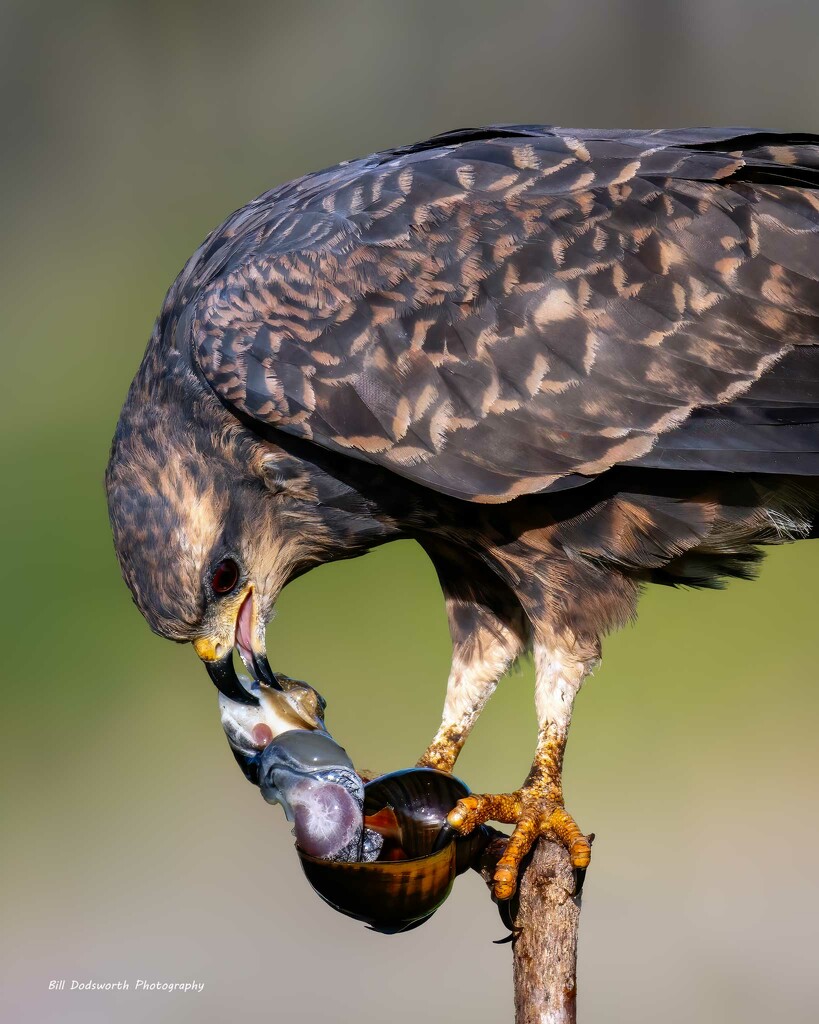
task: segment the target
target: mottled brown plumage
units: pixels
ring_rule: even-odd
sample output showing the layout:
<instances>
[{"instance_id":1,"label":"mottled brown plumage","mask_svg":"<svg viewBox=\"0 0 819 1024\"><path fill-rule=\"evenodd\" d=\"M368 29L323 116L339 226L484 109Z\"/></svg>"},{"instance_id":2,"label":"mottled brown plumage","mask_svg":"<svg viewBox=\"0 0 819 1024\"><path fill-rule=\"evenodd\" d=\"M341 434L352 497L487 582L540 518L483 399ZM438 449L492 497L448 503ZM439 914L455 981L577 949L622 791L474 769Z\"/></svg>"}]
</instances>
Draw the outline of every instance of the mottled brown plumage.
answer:
<instances>
[{"instance_id":1,"label":"mottled brown plumage","mask_svg":"<svg viewBox=\"0 0 819 1024\"><path fill-rule=\"evenodd\" d=\"M274 189L232 215L200 247L172 286L122 413L106 478L115 543L127 582L152 628L173 639L194 641L202 658L213 663L245 635L243 655L264 645L264 626L282 586L317 563L356 555L395 537L415 537L431 555L447 599L454 651L444 720L424 762L449 769L499 676L524 649L534 648L538 672L539 755L527 788L508 802L533 834L562 804L559 767L575 691L599 656L600 637L632 616L643 582L712 586L729 576L748 576L761 546L811 535L819 499L819 137L735 129L623 132L512 126L453 132L420 144L349 162ZM213 593L212 568L226 557L236 562L242 578L229 600Z\"/></svg>"}]
</instances>

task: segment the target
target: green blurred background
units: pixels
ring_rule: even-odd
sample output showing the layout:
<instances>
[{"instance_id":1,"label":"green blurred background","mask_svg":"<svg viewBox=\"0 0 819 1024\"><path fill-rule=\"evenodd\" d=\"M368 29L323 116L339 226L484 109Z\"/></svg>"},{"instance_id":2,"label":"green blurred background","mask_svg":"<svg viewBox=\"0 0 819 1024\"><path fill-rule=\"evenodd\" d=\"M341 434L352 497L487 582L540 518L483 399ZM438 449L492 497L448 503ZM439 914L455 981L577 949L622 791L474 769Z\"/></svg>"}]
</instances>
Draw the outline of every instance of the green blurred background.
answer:
<instances>
[{"instance_id":1,"label":"green blurred background","mask_svg":"<svg viewBox=\"0 0 819 1024\"><path fill-rule=\"evenodd\" d=\"M589 126L736 124L819 130L819 7L809 2L559 3L125 3L6 0L0 8L3 232L3 613L3 970L0 1015L4 1021L85 1022L272 1020L356 1022L511 1019L510 947L490 944L504 932L477 876L461 880L451 900L427 926L402 937L382 938L324 908L303 882L282 813L266 806L234 765L221 732L213 689L191 651L151 637L119 578L108 529L101 479L115 420L167 287L200 239L229 212L273 184L335 161L460 126L515 120ZM579 697L567 762L567 799L580 824L598 834L581 925L580 1002L584 1022L816 1020L819 903L816 590L819 544L774 552L756 585L734 584L724 595L651 591L642 602L640 623L607 642L603 667ZM386 770L412 763L437 726L448 664L448 635L435 576L419 550L400 542L359 561L320 568L287 589L267 641L276 668L314 683L329 700L328 724L360 766ZM463 755L460 771L474 789L514 788L526 771L535 738L531 666L503 684ZM50 979L140 979L205 982L202 995L50 993Z\"/></svg>"}]
</instances>

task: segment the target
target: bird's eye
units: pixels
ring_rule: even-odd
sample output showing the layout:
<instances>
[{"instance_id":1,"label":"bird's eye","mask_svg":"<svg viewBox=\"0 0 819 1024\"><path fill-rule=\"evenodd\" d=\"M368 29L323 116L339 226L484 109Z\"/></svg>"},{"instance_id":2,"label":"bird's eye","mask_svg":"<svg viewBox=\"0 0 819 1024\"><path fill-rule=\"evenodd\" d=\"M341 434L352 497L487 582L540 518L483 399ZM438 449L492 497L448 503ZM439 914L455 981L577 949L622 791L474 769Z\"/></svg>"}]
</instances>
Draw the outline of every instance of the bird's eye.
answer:
<instances>
[{"instance_id":1,"label":"bird's eye","mask_svg":"<svg viewBox=\"0 0 819 1024\"><path fill-rule=\"evenodd\" d=\"M219 562L213 571L211 579L211 587L215 594L222 595L227 594L233 591L239 582L240 576L239 568L235 561L228 558Z\"/></svg>"}]
</instances>

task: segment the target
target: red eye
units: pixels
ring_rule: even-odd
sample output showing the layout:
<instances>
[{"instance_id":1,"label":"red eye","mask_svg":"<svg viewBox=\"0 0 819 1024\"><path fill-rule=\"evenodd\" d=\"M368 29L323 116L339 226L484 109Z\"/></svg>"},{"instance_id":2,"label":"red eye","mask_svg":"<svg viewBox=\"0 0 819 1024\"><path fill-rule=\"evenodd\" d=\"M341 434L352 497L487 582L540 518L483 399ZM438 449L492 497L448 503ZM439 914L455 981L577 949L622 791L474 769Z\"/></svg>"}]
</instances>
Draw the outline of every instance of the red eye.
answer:
<instances>
[{"instance_id":1,"label":"red eye","mask_svg":"<svg viewBox=\"0 0 819 1024\"><path fill-rule=\"evenodd\" d=\"M222 595L227 594L234 590L239 581L240 573L238 565L231 559L225 559L218 563L213 572L211 580L211 585L214 593Z\"/></svg>"}]
</instances>

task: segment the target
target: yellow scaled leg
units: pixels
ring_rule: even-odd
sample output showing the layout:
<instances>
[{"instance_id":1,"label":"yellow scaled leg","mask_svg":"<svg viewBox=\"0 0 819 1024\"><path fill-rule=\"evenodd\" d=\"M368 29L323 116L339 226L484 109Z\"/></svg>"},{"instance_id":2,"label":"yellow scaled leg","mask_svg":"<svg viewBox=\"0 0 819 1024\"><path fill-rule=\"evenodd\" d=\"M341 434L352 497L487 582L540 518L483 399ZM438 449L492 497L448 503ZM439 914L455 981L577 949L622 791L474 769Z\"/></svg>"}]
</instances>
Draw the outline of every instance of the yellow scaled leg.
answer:
<instances>
[{"instance_id":1,"label":"yellow scaled leg","mask_svg":"<svg viewBox=\"0 0 819 1024\"><path fill-rule=\"evenodd\" d=\"M461 800L448 816L448 823L463 835L467 834L479 825L491 821L516 825L503 856L498 863L494 877L494 894L499 899L509 899L515 892L519 865L540 835L564 844L569 853L573 867L580 869L589 866L592 845L564 807L559 784L548 780L548 776L535 768L522 788L511 794L489 795L472 795ZM431 767L451 773L461 747L456 738L442 738L435 741L418 762L418 767ZM544 759L551 768L551 761L544 750Z\"/></svg>"},{"instance_id":2,"label":"yellow scaled leg","mask_svg":"<svg viewBox=\"0 0 819 1024\"><path fill-rule=\"evenodd\" d=\"M444 772L451 773L462 747L465 738L460 730L452 728L450 729L442 729L417 763L417 767L424 767L433 768Z\"/></svg>"},{"instance_id":3,"label":"yellow scaled leg","mask_svg":"<svg viewBox=\"0 0 819 1024\"><path fill-rule=\"evenodd\" d=\"M599 651L596 643L581 644L576 637L562 636L547 643L539 637L534 644L536 675L536 707L539 724L538 744L534 764L523 786L513 793L494 795L472 795L459 801L447 818L449 825L462 834L467 834L479 825L491 821L516 825L495 871L493 888L496 898L504 900L514 896L521 862L540 836L561 843L567 850L574 868L585 869L591 860L591 838L585 835L564 807L562 788L562 766L574 698L585 677L597 662ZM448 704L441 727L418 764L450 772L472 724L490 691L483 676L483 686L478 686L479 673L473 668L472 677L453 675L448 692ZM466 711L456 714L465 684L472 682L465 688L480 694L480 700L465 703Z\"/></svg>"},{"instance_id":4,"label":"yellow scaled leg","mask_svg":"<svg viewBox=\"0 0 819 1024\"><path fill-rule=\"evenodd\" d=\"M472 795L461 800L448 815L448 823L462 834L467 834L483 822L495 821L516 826L495 871L493 891L496 898L502 900L511 898L516 890L518 873L522 861L540 836L561 843L567 849L573 868L587 869L591 858L591 839L582 832L564 806L562 787L562 770L568 722L566 715L562 723L549 722L541 727L535 761L523 786L513 793L497 795Z\"/></svg>"},{"instance_id":5,"label":"yellow scaled leg","mask_svg":"<svg viewBox=\"0 0 819 1024\"><path fill-rule=\"evenodd\" d=\"M503 900L511 898L516 889L518 872L522 861L537 839L542 836L561 843L568 851L573 867L583 869L589 865L591 856L591 844L559 800L550 797L544 783L530 782L514 793L495 795L472 795L460 800L448 817L448 823L462 834L467 834L479 825L489 821L511 824L516 826L504 853L496 867L493 890L496 898Z\"/></svg>"}]
</instances>

